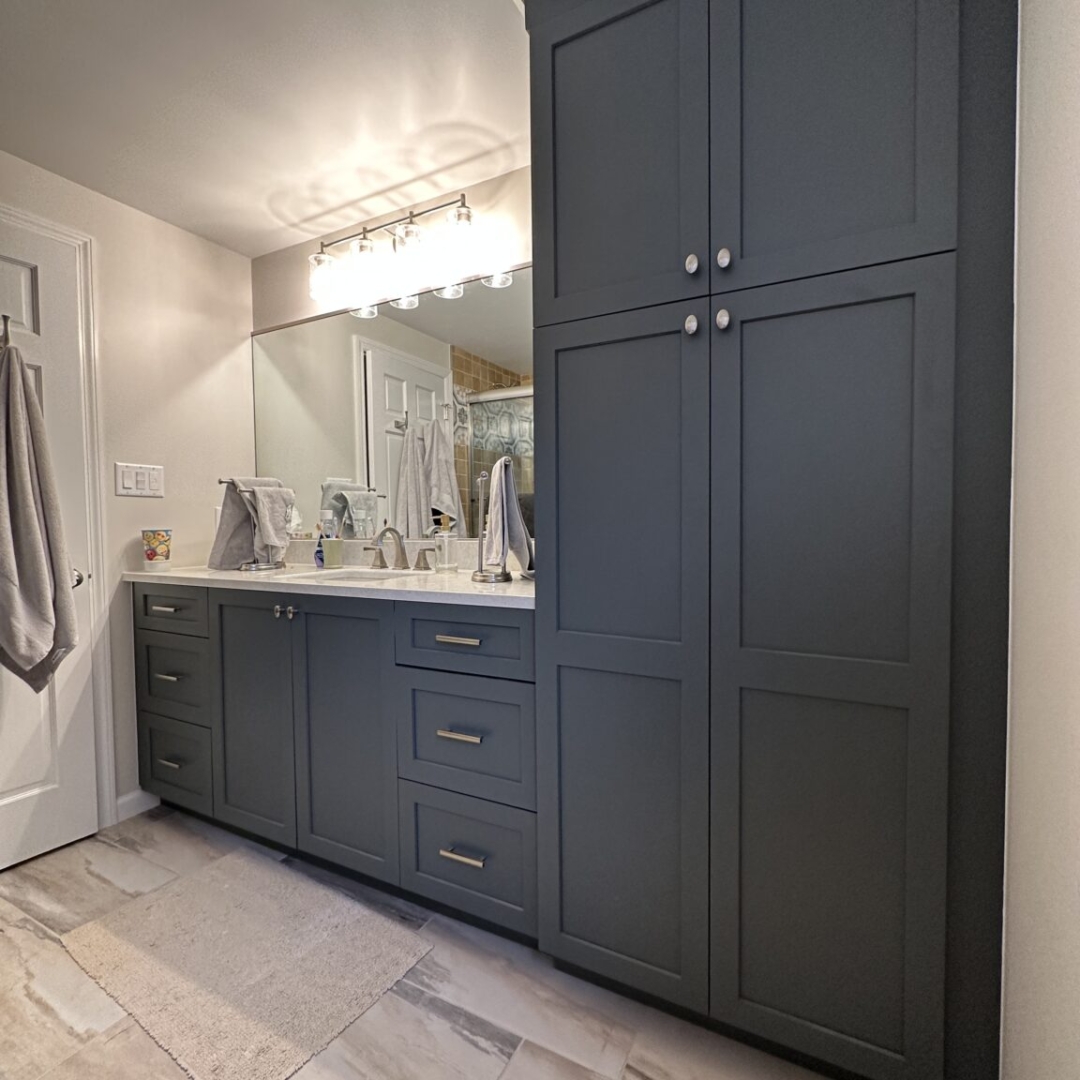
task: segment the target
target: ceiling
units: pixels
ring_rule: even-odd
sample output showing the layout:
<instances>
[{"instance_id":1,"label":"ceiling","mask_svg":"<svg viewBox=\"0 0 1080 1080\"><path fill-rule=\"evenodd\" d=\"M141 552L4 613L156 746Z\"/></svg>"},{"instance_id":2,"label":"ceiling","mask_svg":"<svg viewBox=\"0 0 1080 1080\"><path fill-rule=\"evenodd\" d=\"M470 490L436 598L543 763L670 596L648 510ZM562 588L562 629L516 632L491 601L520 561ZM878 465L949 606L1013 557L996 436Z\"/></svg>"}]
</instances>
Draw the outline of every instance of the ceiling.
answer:
<instances>
[{"instance_id":1,"label":"ceiling","mask_svg":"<svg viewBox=\"0 0 1080 1080\"><path fill-rule=\"evenodd\" d=\"M263 254L509 171L528 163L528 41L519 0L226 0L4 0L0 32L0 149L248 256Z\"/></svg>"},{"instance_id":2,"label":"ceiling","mask_svg":"<svg viewBox=\"0 0 1080 1080\"><path fill-rule=\"evenodd\" d=\"M464 295L457 300L445 300L428 293L421 296L419 306L411 310L398 310L387 304L379 305L379 318L386 317L409 326L441 341L451 343L488 361L522 374L531 374L533 367L532 334L532 271L530 267L514 272L513 285L502 289L493 289L474 281L466 284Z\"/></svg>"}]
</instances>

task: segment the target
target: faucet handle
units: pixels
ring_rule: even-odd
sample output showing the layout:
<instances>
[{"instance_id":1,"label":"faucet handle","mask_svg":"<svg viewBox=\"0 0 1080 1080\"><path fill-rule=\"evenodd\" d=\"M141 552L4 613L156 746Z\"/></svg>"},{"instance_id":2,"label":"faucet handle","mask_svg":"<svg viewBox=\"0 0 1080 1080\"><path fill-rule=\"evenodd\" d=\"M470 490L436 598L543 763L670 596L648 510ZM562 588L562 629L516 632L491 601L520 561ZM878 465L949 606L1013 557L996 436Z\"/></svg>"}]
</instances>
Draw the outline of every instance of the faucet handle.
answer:
<instances>
[{"instance_id":1,"label":"faucet handle","mask_svg":"<svg viewBox=\"0 0 1080 1080\"><path fill-rule=\"evenodd\" d=\"M387 569L387 565L383 551L380 545L372 546L368 545L363 549L366 551L373 551L376 553L371 565L372 569Z\"/></svg>"},{"instance_id":2,"label":"faucet handle","mask_svg":"<svg viewBox=\"0 0 1080 1080\"><path fill-rule=\"evenodd\" d=\"M426 571L432 570L427 558L429 553L434 554L437 550L433 547L423 547L417 553L414 569Z\"/></svg>"}]
</instances>

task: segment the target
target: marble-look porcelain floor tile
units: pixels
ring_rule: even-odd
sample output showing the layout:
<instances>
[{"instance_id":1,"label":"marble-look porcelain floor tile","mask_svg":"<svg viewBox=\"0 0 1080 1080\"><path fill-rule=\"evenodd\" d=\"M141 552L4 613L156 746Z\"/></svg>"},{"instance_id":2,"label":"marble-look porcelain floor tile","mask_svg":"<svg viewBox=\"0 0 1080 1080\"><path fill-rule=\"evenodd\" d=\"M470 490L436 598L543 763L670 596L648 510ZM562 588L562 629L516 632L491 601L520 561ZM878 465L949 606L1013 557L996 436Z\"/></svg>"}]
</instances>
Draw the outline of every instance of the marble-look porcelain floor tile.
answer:
<instances>
[{"instance_id":1,"label":"marble-look porcelain floor tile","mask_svg":"<svg viewBox=\"0 0 1080 1080\"><path fill-rule=\"evenodd\" d=\"M550 961L528 948L436 915L420 932L435 948L404 977L408 981L608 1078L619 1078L635 1034L632 1028L606 1010L597 1007L590 987L553 970Z\"/></svg>"},{"instance_id":2,"label":"marble-look porcelain floor tile","mask_svg":"<svg viewBox=\"0 0 1080 1080\"><path fill-rule=\"evenodd\" d=\"M284 864L291 868L352 897L368 907L400 923L413 931L419 931L432 917L431 912L407 900L394 896L333 871L297 858L287 857Z\"/></svg>"},{"instance_id":3,"label":"marble-look porcelain floor tile","mask_svg":"<svg viewBox=\"0 0 1080 1080\"><path fill-rule=\"evenodd\" d=\"M176 810L175 813L183 819L189 829L210 842L225 849L227 853L239 850L249 850L282 863L288 856L287 853L264 844L255 839L238 835L201 818L188 814L181 810Z\"/></svg>"},{"instance_id":4,"label":"marble-look porcelain floor tile","mask_svg":"<svg viewBox=\"0 0 1080 1080\"><path fill-rule=\"evenodd\" d=\"M524 1040L499 1080L604 1080L600 1075L545 1048Z\"/></svg>"},{"instance_id":5,"label":"marble-look porcelain floor tile","mask_svg":"<svg viewBox=\"0 0 1080 1080\"><path fill-rule=\"evenodd\" d=\"M192 826L193 818L166 808L158 808L125 820L98 833L96 839L135 854L178 875L183 875L196 871L239 847L239 839L221 830L201 830Z\"/></svg>"},{"instance_id":6,"label":"marble-look porcelain floor tile","mask_svg":"<svg viewBox=\"0 0 1080 1080\"><path fill-rule=\"evenodd\" d=\"M822 1080L818 1074L698 1026L657 1011L643 1025L635 1040L629 1056L623 1080Z\"/></svg>"},{"instance_id":7,"label":"marble-look porcelain floor tile","mask_svg":"<svg viewBox=\"0 0 1080 1080\"><path fill-rule=\"evenodd\" d=\"M96 1037L125 1019L126 1013L78 967L49 930L13 906L0 899L0 1080L37 1080L50 1069L72 1056Z\"/></svg>"},{"instance_id":8,"label":"marble-look porcelain floor tile","mask_svg":"<svg viewBox=\"0 0 1080 1080\"><path fill-rule=\"evenodd\" d=\"M160 887L177 877L174 873L133 853L91 838L57 850L0 873L0 896L58 934L64 934L87 922L101 917L130 900Z\"/></svg>"},{"instance_id":9,"label":"marble-look porcelain floor tile","mask_svg":"<svg viewBox=\"0 0 1080 1080\"><path fill-rule=\"evenodd\" d=\"M130 1018L126 1018L91 1042L83 1049L46 1073L40 1080L189 1080L187 1073Z\"/></svg>"},{"instance_id":10,"label":"marble-look porcelain floor tile","mask_svg":"<svg viewBox=\"0 0 1080 1080\"><path fill-rule=\"evenodd\" d=\"M399 983L296 1074L295 1080L497 1080L519 1044L518 1038L490 1023L408 984Z\"/></svg>"}]
</instances>

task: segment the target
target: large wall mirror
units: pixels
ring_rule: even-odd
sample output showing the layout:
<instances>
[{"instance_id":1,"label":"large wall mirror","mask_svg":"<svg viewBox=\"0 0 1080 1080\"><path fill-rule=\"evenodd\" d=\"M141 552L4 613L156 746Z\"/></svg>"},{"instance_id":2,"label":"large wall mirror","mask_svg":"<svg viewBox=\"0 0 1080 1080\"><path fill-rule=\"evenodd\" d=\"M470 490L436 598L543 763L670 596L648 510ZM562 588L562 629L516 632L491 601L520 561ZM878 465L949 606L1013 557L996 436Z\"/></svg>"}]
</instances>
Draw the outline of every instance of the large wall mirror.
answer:
<instances>
[{"instance_id":1,"label":"large wall mirror","mask_svg":"<svg viewBox=\"0 0 1080 1080\"><path fill-rule=\"evenodd\" d=\"M446 440L439 452L451 458L463 512L457 535L476 536L476 477L503 456L512 458L517 489L527 527L533 531L532 275L529 267L514 271L506 287L494 288L477 281L465 283L463 295L453 300L425 293L415 308L404 310L382 303L375 318L362 319L345 312L254 335L253 360L258 475L276 477L295 490L303 531L317 530L327 494L334 484L371 493L364 503L376 508L372 519L358 517L353 536L370 535L373 528L401 523L400 500L407 498L402 461L410 431L420 436L420 445L440 445L429 425L440 424Z\"/></svg>"}]
</instances>

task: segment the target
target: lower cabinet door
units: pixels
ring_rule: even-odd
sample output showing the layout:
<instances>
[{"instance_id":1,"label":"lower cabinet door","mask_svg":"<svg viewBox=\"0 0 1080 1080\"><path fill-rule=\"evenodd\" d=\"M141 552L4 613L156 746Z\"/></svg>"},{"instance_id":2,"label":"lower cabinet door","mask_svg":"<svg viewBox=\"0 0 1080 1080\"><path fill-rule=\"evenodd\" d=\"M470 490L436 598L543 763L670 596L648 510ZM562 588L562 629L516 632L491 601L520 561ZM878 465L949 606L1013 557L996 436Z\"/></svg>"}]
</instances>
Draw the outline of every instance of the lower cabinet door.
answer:
<instances>
[{"instance_id":1,"label":"lower cabinet door","mask_svg":"<svg viewBox=\"0 0 1080 1080\"><path fill-rule=\"evenodd\" d=\"M535 336L538 562L536 614L536 706L540 889L540 948L564 961L698 1012L708 1009L708 596L709 341L707 304L694 301L545 328ZM648 528L633 522L633 505L648 504Z\"/></svg>"},{"instance_id":2,"label":"lower cabinet door","mask_svg":"<svg viewBox=\"0 0 1080 1080\"><path fill-rule=\"evenodd\" d=\"M536 814L520 809L406 781L399 782L402 866L401 885L409 890L530 936L535 936L537 911Z\"/></svg>"},{"instance_id":3,"label":"lower cabinet door","mask_svg":"<svg viewBox=\"0 0 1080 1080\"><path fill-rule=\"evenodd\" d=\"M296 845L296 814L293 729L294 693L293 621L286 612L296 599L269 593L210 591L210 655L220 657L214 672L213 750L214 812L217 819L290 848Z\"/></svg>"},{"instance_id":4,"label":"lower cabinet door","mask_svg":"<svg viewBox=\"0 0 1080 1080\"><path fill-rule=\"evenodd\" d=\"M398 880L397 775L394 713L388 681L393 675L393 603L389 601L340 600L301 596L294 601L303 611L294 624L298 662L296 705L297 847L304 851L394 884Z\"/></svg>"}]
</instances>

